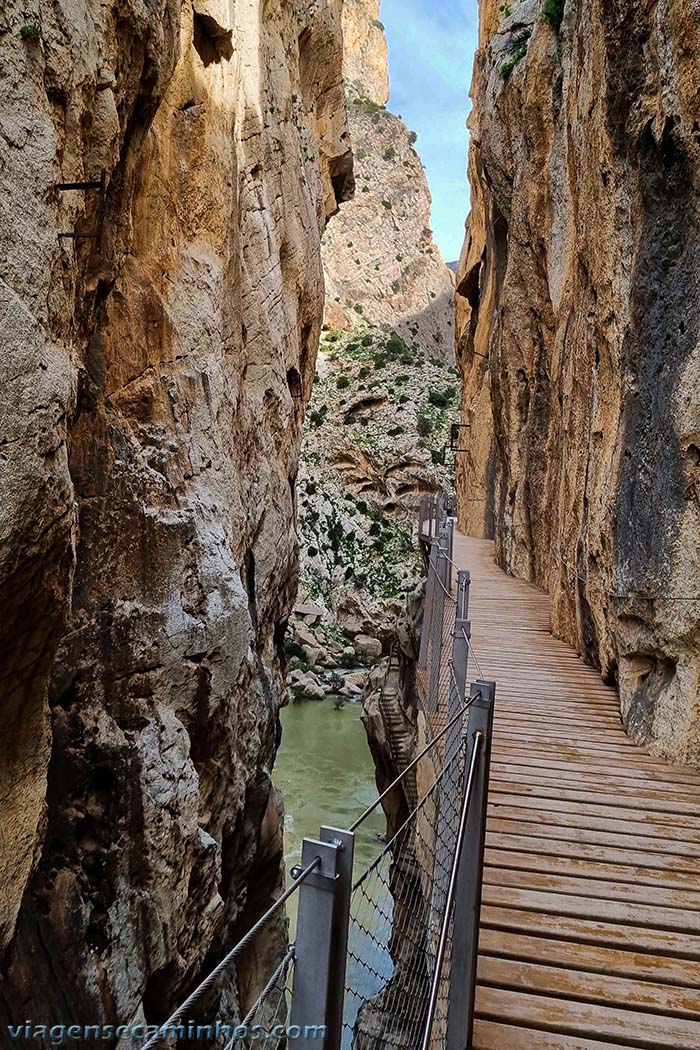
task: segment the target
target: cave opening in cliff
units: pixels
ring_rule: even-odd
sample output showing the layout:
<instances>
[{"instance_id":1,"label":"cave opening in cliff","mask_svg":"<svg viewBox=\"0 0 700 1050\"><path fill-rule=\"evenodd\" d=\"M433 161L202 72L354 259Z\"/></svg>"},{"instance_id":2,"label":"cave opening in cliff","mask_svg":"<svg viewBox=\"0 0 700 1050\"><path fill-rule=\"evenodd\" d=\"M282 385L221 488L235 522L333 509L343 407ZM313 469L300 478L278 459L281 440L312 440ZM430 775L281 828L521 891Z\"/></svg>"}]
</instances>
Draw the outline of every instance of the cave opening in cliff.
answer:
<instances>
[{"instance_id":1,"label":"cave opening in cliff","mask_svg":"<svg viewBox=\"0 0 700 1050\"><path fill-rule=\"evenodd\" d=\"M232 58L234 51L232 36L234 31L222 27L211 14L202 13L195 11L193 15L193 44L205 67Z\"/></svg>"}]
</instances>

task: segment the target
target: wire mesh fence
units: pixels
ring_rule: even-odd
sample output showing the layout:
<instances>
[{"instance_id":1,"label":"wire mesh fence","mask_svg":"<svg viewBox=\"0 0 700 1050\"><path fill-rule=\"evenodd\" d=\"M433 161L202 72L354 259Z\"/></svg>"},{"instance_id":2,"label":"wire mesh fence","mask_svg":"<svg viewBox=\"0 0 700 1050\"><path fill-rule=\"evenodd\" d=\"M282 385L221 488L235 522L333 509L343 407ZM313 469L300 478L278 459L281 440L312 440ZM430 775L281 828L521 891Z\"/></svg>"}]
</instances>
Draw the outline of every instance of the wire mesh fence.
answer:
<instances>
[{"instance_id":1,"label":"wire mesh fence","mask_svg":"<svg viewBox=\"0 0 700 1050\"><path fill-rule=\"evenodd\" d=\"M287 952L252 1006L240 1022L231 1026L231 1033L226 1032L224 1037L229 1040L225 1045L225 1050L249 1050L254 1047L266 1050L273 1047L278 1050L284 1045L285 1033L291 993L291 981L295 952L291 947Z\"/></svg>"},{"instance_id":2,"label":"wire mesh fence","mask_svg":"<svg viewBox=\"0 0 700 1050\"><path fill-rule=\"evenodd\" d=\"M351 901L348 959L342 1045L345 1050L378 1050L381 1046L405 1050L420 1045L435 968L437 947L444 918L446 898L459 821L462 793L453 789L463 781L466 752L464 742L445 760L437 777L429 755L415 770L416 780L421 784L420 801L354 886ZM446 1027L447 984L444 980L439 994L434 1027L435 1036ZM448 973L451 953L448 945L443 972Z\"/></svg>"},{"instance_id":3,"label":"wire mesh fence","mask_svg":"<svg viewBox=\"0 0 700 1050\"><path fill-rule=\"evenodd\" d=\"M467 662L470 643L467 621L469 574L455 569L452 559L453 522L448 521L449 501L430 497L422 506L418 532L427 555L426 598L416 682L416 749L421 761L409 763L400 777L404 810L411 810L375 859L356 882L351 901L341 1050L437 1050L466 1045L470 1023L463 1015L448 1025L449 990L456 974L460 980L475 966L475 960L452 963L453 903L469 801L466 766L475 762L469 724L469 703L483 695L475 689L467 703ZM464 953L466 912L463 904L460 914L460 941ZM467 937L475 944L473 927ZM394 815L386 808L389 825ZM483 725L482 711L475 722Z\"/></svg>"}]
</instances>

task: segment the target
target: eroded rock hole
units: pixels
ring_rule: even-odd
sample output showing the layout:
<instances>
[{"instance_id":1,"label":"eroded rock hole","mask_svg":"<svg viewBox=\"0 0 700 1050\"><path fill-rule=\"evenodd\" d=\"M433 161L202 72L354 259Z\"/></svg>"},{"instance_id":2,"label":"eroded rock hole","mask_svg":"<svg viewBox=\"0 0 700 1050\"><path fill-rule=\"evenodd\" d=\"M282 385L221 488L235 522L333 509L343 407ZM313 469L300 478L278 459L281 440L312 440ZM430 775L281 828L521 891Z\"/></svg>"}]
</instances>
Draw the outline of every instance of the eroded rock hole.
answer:
<instances>
[{"instance_id":1,"label":"eroded rock hole","mask_svg":"<svg viewBox=\"0 0 700 1050\"><path fill-rule=\"evenodd\" d=\"M162 1025L170 1014L178 977L177 969L174 963L170 963L167 967L154 972L147 980L143 998L143 1009L146 1023L150 1025Z\"/></svg>"},{"instance_id":2,"label":"eroded rock hole","mask_svg":"<svg viewBox=\"0 0 700 1050\"><path fill-rule=\"evenodd\" d=\"M194 29L193 44L206 68L214 63L219 63L223 60L230 60L233 54L232 31L224 29L215 19L208 15L194 12Z\"/></svg>"},{"instance_id":3,"label":"eroded rock hole","mask_svg":"<svg viewBox=\"0 0 700 1050\"><path fill-rule=\"evenodd\" d=\"M287 384L292 398L297 399L301 399L303 396L303 386L301 376L296 367L290 367L287 372Z\"/></svg>"},{"instance_id":4,"label":"eroded rock hole","mask_svg":"<svg viewBox=\"0 0 700 1050\"><path fill-rule=\"evenodd\" d=\"M695 444L690 444L687 448L685 453L687 458L692 465L696 467L700 466L700 447Z\"/></svg>"}]
</instances>

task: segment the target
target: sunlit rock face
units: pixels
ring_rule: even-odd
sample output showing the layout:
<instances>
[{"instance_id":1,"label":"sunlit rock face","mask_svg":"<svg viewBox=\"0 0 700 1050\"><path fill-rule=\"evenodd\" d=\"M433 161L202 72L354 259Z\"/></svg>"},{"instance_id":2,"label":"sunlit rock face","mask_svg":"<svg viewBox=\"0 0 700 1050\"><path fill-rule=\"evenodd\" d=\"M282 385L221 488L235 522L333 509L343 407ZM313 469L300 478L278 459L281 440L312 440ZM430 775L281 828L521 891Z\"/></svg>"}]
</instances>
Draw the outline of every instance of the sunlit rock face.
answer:
<instances>
[{"instance_id":1,"label":"sunlit rock face","mask_svg":"<svg viewBox=\"0 0 700 1050\"><path fill-rule=\"evenodd\" d=\"M367 324L388 327L443 360L452 360L454 336L453 319L454 277L443 261L430 229L431 196L416 145L416 137L399 118L386 109L389 93L387 49L378 0L347 0L343 8L344 46L343 68L348 96L348 110L355 165L356 192L353 200L342 207L324 237L324 262L327 286L326 322L329 328L351 331Z\"/></svg>"},{"instance_id":2,"label":"sunlit rock face","mask_svg":"<svg viewBox=\"0 0 700 1050\"><path fill-rule=\"evenodd\" d=\"M470 167L473 206L458 275L457 352L464 378L463 409L470 449L460 457L461 527L475 535L495 535L498 561L516 575L536 582L552 593L554 630L619 685L624 723L632 736L677 761L700 763L700 266L700 96L700 37L693 5L671 0L659 4L524 0L503 11L495 0L481 0L481 38L475 66Z\"/></svg>"},{"instance_id":3,"label":"sunlit rock face","mask_svg":"<svg viewBox=\"0 0 700 1050\"><path fill-rule=\"evenodd\" d=\"M156 3L72 3L42 6L41 22L30 20L19 3L5 5L0 30L0 321L4 349L0 366L0 576L3 683L0 699L0 950L5 948L1 1020L107 1023L162 1020L200 972L267 903L279 879L279 815L270 782L283 692L282 641L296 586L295 483L303 412L311 389L324 302L319 236L353 185L342 77L341 0ZM231 979L202 1010L233 1012L239 993ZM55 183L98 179L104 171L104 191L57 190ZM248 974L239 974L243 1002L260 990ZM60 238L74 231L101 232L100 239Z\"/></svg>"}]
</instances>

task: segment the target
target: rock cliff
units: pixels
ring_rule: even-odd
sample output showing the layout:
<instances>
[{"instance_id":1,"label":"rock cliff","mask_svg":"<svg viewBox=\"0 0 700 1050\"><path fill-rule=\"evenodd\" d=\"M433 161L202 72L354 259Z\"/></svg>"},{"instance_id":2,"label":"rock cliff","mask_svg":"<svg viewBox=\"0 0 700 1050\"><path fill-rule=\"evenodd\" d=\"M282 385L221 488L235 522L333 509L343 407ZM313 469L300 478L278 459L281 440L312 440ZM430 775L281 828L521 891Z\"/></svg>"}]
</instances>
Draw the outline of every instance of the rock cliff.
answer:
<instances>
[{"instance_id":1,"label":"rock cliff","mask_svg":"<svg viewBox=\"0 0 700 1050\"><path fill-rule=\"evenodd\" d=\"M25 5L9 0L0 20L0 324L4 350L0 364L0 580L3 668L0 702L0 951L5 948L1 1019L96 1023L160 1022L211 959L265 907L279 876L279 815L270 781L283 694L282 643L296 585L295 490L301 423L312 384L323 306L320 236L328 218L353 188L342 78L340 0L120 2ZM206 1008L231 1014L238 992L227 983ZM60 190L55 184L102 179L104 188ZM238 974L249 998L257 990L247 974Z\"/></svg>"},{"instance_id":2,"label":"rock cliff","mask_svg":"<svg viewBox=\"0 0 700 1050\"><path fill-rule=\"evenodd\" d=\"M385 107L389 97L386 39L379 20L380 0L346 0L343 7L344 67L357 187L355 198L343 207L324 237L324 261L327 284L327 321L330 328L350 331L367 324L388 326L408 341L415 340L434 355L453 360L453 276L444 263L430 229L431 198L427 180L414 145L417 137Z\"/></svg>"},{"instance_id":3,"label":"rock cliff","mask_svg":"<svg viewBox=\"0 0 700 1050\"><path fill-rule=\"evenodd\" d=\"M700 763L700 264L700 95L700 44L695 7L679 0L617 4L601 0L522 0L504 7L495 0L480 0L480 43L475 65L470 166L473 207L458 273L457 352L464 379L463 416L471 424L469 452L460 456L461 527L474 534L495 534L498 560L507 570L551 590L554 629L619 686L623 718L630 735L677 761Z\"/></svg>"}]
</instances>

